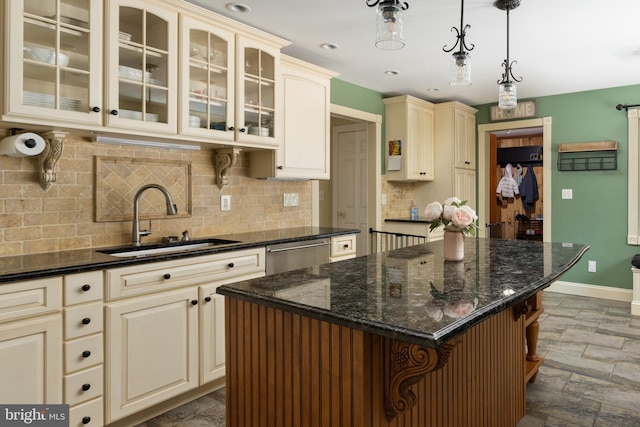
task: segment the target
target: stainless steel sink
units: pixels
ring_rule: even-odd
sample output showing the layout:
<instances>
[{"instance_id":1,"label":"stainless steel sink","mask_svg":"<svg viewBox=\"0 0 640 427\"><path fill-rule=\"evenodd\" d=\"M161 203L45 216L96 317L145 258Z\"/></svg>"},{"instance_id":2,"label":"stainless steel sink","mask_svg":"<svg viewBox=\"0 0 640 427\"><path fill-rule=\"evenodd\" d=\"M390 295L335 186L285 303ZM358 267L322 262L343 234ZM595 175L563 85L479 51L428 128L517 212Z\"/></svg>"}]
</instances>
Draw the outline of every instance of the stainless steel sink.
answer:
<instances>
[{"instance_id":1,"label":"stainless steel sink","mask_svg":"<svg viewBox=\"0 0 640 427\"><path fill-rule=\"evenodd\" d=\"M212 238L211 239L195 240L183 242L166 243L154 245L120 247L116 248L101 250L97 251L115 257L136 257L172 253L186 252L196 250L234 243L238 243L238 241Z\"/></svg>"}]
</instances>

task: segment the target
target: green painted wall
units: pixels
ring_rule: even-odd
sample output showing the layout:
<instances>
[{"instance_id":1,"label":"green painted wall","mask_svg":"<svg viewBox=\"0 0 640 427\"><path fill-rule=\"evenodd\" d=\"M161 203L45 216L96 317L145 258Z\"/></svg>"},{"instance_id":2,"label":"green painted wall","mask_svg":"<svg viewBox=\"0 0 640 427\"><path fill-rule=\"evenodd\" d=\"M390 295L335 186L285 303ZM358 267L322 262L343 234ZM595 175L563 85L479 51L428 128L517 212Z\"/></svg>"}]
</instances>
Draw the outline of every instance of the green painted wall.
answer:
<instances>
[{"instance_id":1,"label":"green painted wall","mask_svg":"<svg viewBox=\"0 0 640 427\"><path fill-rule=\"evenodd\" d=\"M331 84L331 103L375 114L384 115L384 104L382 101L383 95L378 92L337 79L332 79Z\"/></svg>"},{"instance_id":2,"label":"green painted wall","mask_svg":"<svg viewBox=\"0 0 640 427\"><path fill-rule=\"evenodd\" d=\"M640 104L640 85L622 87L551 96L537 98L537 117L552 117L552 159L543 159L552 165L552 194L544 197L552 200L552 241L586 243L591 247L583 258L562 280L580 283L632 289L632 278L630 261L633 255L640 252L640 247L626 245L627 226L628 124L626 113L615 109L616 104ZM618 141L617 171L557 171L558 145L562 143L602 141ZM478 125L489 123L489 105L480 105L476 116ZM561 200L561 189L573 189L573 200ZM598 272L588 273L587 260L596 260Z\"/></svg>"}]
</instances>

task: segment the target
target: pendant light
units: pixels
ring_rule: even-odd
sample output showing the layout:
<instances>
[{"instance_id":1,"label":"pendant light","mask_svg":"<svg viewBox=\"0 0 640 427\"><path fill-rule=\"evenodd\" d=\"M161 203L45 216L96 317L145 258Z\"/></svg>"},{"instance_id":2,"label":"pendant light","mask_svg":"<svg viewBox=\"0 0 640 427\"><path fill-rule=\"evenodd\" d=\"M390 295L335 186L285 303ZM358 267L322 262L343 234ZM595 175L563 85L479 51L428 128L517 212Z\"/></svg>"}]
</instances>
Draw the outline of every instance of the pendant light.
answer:
<instances>
[{"instance_id":1,"label":"pendant light","mask_svg":"<svg viewBox=\"0 0 640 427\"><path fill-rule=\"evenodd\" d=\"M502 75L502 79L498 80L499 88L499 92L498 107L501 109L514 109L517 105L517 90L515 82L521 82L523 77L517 78L512 74L512 65L518 62L516 61L510 61L509 56L509 12L520 5L520 0L496 0L494 6L501 10L506 10L507 16L507 45L506 58L503 63L504 71Z\"/></svg>"},{"instance_id":2,"label":"pendant light","mask_svg":"<svg viewBox=\"0 0 640 427\"><path fill-rule=\"evenodd\" d=\"M471 28L470 25L464 25L463 21L464 17L464 0L461 0L461 6L460 29L452 27L451 31L455 31L457 34L457 40L453 47L447 49L446 44L443 48L443 51L449 53L459 46L459 51L452 53L450 64L450 77L449 84L453 86L464 85L471 85L471 67L469 51L473 50L474 45L467 46L465 39L467 29Z\"/></svg>"},{"instance_id":3,"label":"pendant light","mask_svg":"<svg viewBox=\"0 0 640 427\"><path fill-rule=\"evenodd\" d=\"M403 32L403 11L407 10L409 6L407 2L401 2L398 0L366 0L367 7L377 7L376 41L375 43L376 47L386 50L394 50L401 49L405 44Z\"/></svg>"}]
</instances>

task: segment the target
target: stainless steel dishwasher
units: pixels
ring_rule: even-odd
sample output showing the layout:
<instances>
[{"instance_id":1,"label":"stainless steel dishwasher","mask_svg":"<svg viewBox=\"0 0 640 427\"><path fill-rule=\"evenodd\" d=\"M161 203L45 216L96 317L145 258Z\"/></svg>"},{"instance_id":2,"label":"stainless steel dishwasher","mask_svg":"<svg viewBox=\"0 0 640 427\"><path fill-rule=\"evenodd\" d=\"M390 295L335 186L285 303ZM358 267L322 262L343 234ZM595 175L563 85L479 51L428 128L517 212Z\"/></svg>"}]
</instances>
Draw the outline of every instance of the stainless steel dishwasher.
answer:
<instances>
[{"instance_id":1,"label":"stainless steel dishwasher","mask_svg":"<svg viewBox=\"0 0 640 427\"><path fill-rule=\"evenodd\" d=\"M318 239L269 245L266 248L266 273L267 275L323 264L330 262L331 240L327 239Z\"/></svg>"}]
</instances>

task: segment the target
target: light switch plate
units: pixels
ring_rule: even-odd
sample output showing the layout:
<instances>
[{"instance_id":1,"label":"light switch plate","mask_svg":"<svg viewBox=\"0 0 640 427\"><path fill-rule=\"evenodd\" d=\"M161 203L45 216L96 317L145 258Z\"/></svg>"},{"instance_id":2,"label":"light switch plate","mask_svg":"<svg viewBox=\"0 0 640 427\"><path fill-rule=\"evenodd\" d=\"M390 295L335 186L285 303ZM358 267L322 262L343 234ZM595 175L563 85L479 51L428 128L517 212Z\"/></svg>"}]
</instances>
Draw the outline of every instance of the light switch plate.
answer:
<instances>
[{"instance_id":1,"label":"light switch plate","mask_svg":"<svg viewBox=\"0 0 640 427\"><path fill-rule=\"evenodd\" d=\"M284 193L283 199L283 203L284 207L292 207L299 206L299 198L298 193Z\"/></svg>"},{"instance_id":2,"label":"light switch plate","mask_svg":"<svg viewBox=\"0 0 640 427\"><path fill-rule=\"evenodd\" d=\"M231 196L229 195L221 195L221 211L230 211L231 209Z\"/></svg>"},{"instance_id":3,"label":"light switch plate","mask_svg":"<svg viewBox=\"0 0 640 427\"><path fill-rule=\"evenodd\" d=\"M572 193L572 189L562 189L562 199L572 199L573 197Z\"/></svg>"}]
</instances>

